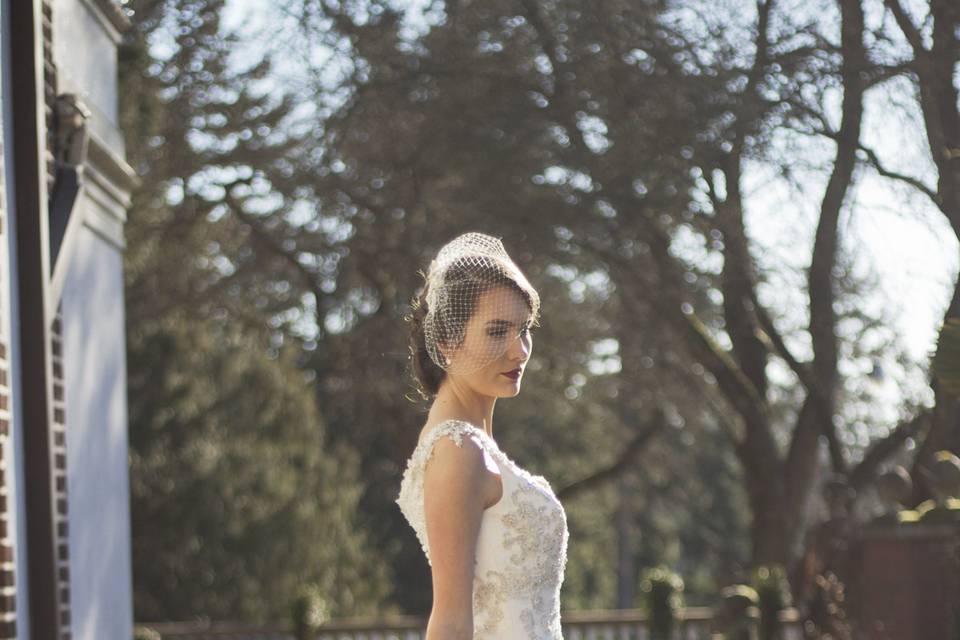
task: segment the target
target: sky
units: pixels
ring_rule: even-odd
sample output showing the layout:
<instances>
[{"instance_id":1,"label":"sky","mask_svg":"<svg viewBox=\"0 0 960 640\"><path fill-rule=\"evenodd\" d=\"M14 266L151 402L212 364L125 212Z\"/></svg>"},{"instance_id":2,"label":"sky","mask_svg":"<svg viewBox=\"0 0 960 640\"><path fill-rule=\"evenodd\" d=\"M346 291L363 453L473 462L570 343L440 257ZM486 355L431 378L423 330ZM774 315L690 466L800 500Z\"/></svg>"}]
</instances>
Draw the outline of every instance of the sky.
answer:
<instances>
[{"instance_id":1,"label":"sky","mask_svg":"<svg viewBox=\"0 0 960 640\"><path fill-rule=\"evenodd\" d=\"M841 221L842 252L851 258L856 273L876 273L881 285L872 303L901 333L907 350L914 358L923 359L934 350L936 336L960 265L958 241L941 213L923 197L868 170L861 170L855 189L849 196ZM764 261L789 265L801 270L808 265L817 213L826 175L798 171L800 186L790 187L760 167L746 171L745 180L747 230L758 256ZM893 86L868 94L862 141L876 150L886 166L915 176L934 187L935 173L928 156L918 114L910 109L912 101L908 85ZM246 35L255 44L244 51L252 59L258 57L257 40L276 15L273 4L262 0L229 0L224 26ZM763 294L786 305L800 291L772 288ZM422 19L416 10L408 22L413 30L423 28ZM410 6L423 6L423 1L415 1Z\"/></svg>"}]
</instances>

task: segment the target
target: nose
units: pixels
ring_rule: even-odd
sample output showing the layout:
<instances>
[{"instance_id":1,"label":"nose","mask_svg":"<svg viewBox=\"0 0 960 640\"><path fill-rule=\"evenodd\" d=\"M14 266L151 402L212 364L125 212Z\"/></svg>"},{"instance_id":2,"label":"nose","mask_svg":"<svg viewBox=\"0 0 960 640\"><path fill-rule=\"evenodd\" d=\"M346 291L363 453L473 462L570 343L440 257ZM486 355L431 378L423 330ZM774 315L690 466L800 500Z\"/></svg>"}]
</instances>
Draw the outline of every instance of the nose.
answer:
<instances>
[{"instance_id":1,"label":"nose","mask_svg":"<svg viewBox=\"0 0 960 640\"><path fill-rule=\"evenodd\" d=\"M509 351L509 355L510 359L519 362L524 362L529 359L532 348L532 340L528 333L522 333L515 338L512 342Z\"/></svg>"}]
</instances>

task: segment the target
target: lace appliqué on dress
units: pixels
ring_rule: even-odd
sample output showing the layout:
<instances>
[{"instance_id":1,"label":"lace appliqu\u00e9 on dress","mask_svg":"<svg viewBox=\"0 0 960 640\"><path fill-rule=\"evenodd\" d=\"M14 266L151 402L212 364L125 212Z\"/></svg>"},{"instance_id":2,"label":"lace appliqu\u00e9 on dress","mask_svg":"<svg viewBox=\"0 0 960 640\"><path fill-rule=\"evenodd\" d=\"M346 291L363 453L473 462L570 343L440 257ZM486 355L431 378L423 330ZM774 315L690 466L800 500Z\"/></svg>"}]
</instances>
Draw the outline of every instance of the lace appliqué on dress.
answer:
<instances>
[{"instance_id":1,"label":"lace appliqu\u00e9 on dress","mask_svg":"<svg viewBox=\"0 0 960 640\"><path fill-rule=\"evenodd\" d=\"M423 469L440 437L448 436L461 447L464 435L469 436L491 456L500 468L504 493L498 503L485 510L478 542L478 552L473 591L474 640L562 640L560 621L560 590L565 570L568 535L565 512L545 478L531 474L514 463L485 432L468 423L453 421L435 427L416 448L407 465L397 502L416 533L426 556L430 562L423 508Z\"/></svg>"},{"instance_id":2,"label":"lace appliqu\u00e9 on dress","mask_svg":"<svg viewBox=\"0 0 960 640\"><path fill-rule=\"evenodd\" d=\"M529 639L552 639L560 637L559 612L559 593L565 569L568 535L564 512L547 486L548 497L543 494L541 484L537 482L538 488L522 483L511 495L512 508L500 517L503 527L503 548L507 552L508 568L504 570L490 570L476 577L476 583L482 586L483 592L480 599L475 589L475 606L480 609L487 609L488 621L498 621L504 617L498 606L509 599L519 599L530 605L520 613L520 619ZM478 633L475 638L488 637ZM487 624L479 631L486 631Z\"/></svg>"}]
</instances>

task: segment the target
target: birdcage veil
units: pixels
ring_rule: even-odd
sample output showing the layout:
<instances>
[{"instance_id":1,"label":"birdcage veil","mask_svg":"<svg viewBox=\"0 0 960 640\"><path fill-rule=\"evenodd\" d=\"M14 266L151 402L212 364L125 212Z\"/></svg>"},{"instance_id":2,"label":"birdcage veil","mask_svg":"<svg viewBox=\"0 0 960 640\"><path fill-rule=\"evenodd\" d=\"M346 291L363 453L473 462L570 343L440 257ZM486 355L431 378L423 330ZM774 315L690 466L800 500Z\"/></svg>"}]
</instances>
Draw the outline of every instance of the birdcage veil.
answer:
<instances>
[{"instance_id":1,"label":"birdcage veil","mask_svg":"<svg viewBox=\"0 0 960 640\"><path fill-rule=\"evenodd\" d=\"M426 349L432 361L449 373L465 375L481 369L502 356L516 337L538 319L540 304L539 295L519 268L509 256L500 240L485 234L473 232L459 236L441 248L426 274L426 313L423 324Z\"/></svg>"}]
</instances>

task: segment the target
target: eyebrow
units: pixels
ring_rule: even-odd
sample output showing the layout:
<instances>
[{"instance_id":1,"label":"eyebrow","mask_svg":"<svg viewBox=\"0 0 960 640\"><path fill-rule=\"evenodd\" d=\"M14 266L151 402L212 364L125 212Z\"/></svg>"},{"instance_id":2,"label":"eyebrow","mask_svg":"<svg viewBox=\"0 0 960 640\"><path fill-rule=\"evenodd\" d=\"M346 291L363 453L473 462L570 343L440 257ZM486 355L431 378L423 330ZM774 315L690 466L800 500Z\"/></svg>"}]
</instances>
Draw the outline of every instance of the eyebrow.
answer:
<instances>
[{"instance_id":1,"label":"eyebrow","mask_svg":"<svg viewBox=\"0 0 960 640\"><path fill-rule=\"evenodd\" d=\"M491 320L486 323L486 326L492 326L490 325L501 326L517 326L517 323L510 321L502 319L494 319L496 320ZM522 323L523 325L530 324L529 320Z\"/></svg>"}]
</instances>

